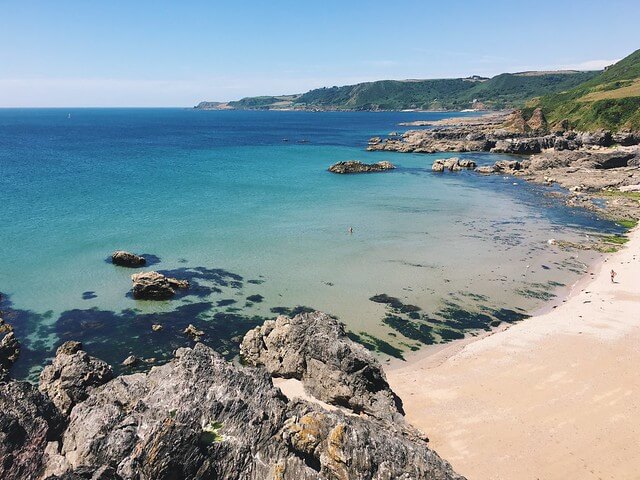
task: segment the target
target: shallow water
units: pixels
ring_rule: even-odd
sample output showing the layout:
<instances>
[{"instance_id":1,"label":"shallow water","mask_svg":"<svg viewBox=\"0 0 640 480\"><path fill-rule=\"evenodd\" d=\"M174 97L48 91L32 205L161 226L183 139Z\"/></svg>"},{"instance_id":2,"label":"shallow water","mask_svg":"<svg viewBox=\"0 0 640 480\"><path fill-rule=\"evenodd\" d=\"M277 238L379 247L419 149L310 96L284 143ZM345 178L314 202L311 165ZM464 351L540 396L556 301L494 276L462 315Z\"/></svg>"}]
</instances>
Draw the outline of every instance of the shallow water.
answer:
<instances>
[{"instance_id":1,"label":"shallow water","mask_svg":"<svg viewBox=\"0 0 640 480\"><path fill-rule=\"evenodd\" d=\"M544 197L544 188L528 185L515 178L481 177L471 172L439 175L430 172L432 160L448 156L365 152L368 137L401 130L398 122L444 117L452 114L410 113L207 112L176 109L50 110L0 110L0 187L3 217L0 227L0 288L5 319L13 322L25 348L13 373L23 377L33 373L63 339L82 339L88 351L116 364L130 354L163 359L176 347L191 343L180 331L191 322L206 332L205 341L229 356L235 354L239 337L251 326L299 306L320 309L336 316L367 346L397 356L420 345L459 337L464 331L516 320L554 294L556 287L572 283L593 257L588 252L566 253L546 245L549 238L576 239L590 232L617 231L617 226L582 210L569 210L554 199ZM187 294L168 302L134 301L128 294L132 270L113 266L105 260L115 248L158 256L159 262L153 268L193 282ZM339 177L326 171L329 164L348 159L393 161L399 169L388 173ZM497 154L468 154L482 164L495 162ZM161 333L150 332L153 322L166 327Z\"/></svg>"}]
</instances>

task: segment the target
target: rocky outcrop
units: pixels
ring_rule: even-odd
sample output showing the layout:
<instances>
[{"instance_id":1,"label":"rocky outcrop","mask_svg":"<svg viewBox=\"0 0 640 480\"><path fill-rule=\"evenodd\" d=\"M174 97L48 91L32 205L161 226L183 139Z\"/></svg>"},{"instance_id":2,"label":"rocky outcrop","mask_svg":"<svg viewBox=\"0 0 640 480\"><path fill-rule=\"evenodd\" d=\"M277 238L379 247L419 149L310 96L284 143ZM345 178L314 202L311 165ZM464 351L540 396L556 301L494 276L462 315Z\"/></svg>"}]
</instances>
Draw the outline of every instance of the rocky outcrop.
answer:
<instances>
[{"instance_id":1,"label":"rocky outcrop","mask_svg":"<svg viewBox=\"0 0 640 480\"><path fill-rule=\"evenodd\" d=\"M542 149L539 139L535 138L514 138L510 139L497 141L495 146L490 151L494 153L521 154L533 154L540 153Z\"/></svg>"},{"instance_id":2,"label":"rocky outcrop","mask_svg":"<svg viewBox=\"0 0 640 480\"><path fill-rule=\"evenodd\" d=\"M113 378L112 368L104 362L87 354L82 348L80 342L69 341L59 347L52 364L45 367L41 373L40 378L39 390L48 396L63 415L68 415L76 404L86 399L93 388L104 384Z\"/></svg>"},{"instance_id":3,"label":"rocky outcrop","mask_svg":"<svg viewBox=\"0 0 640 480\"><path fill-rule=\"evenodd\" d=\"M333 173L341 174L364 173L381 172L391 170L396 168L393 164L387 161L383 161L371 164L367 164L359 161L345 161L336 163L330 166L328 170Z\"/></svg>"},{"instance_id":4,"label":"rocky outcrop","mask_svg":"<svg viewBox=\"0 0 640 480\"><path fill-rule=\"evenodd\" d=\"M14 382L0 383L0 477L4 480L15 480L38 479L44 471L46 458L44 453L48 442L55 440L61 433L64 421L58 411L48 398L39 392L34 386L27 382Z\"/></svg>"},{"instance_id":5,"label":"rocky outcrop","mask_svg":"<svg viewBox=\"0 0 640 480\"><path fill-rule=\"evenodd\" d=\"M180 348L173 360L148 372L118 377L92 392L88 398L73 408L59 451L50 455L49 464L58 466L57 478L72 478L71 473L88 472L92 476L98 467L112 466L120 478L165 480L192 478L308 480L365 478L372 479L410 478L419 479L460 479L446 462L428 448L426 442L402 421L393 422L326 411L315 405L300 401L290 401L274 386L264 369L235 367L202 343L192 349ZM308 343L324 343L323 338L313 338Z\"/></svg>"},{"instance_id":6,"label":"rocky outcrop","mask_svg":"<svg viewBox=\"0 0 640 480\"><path fill-rule=\"evenodd\" d=\"M536 108L529 119L526 124L528 130L539 134L548 132L548 124L546 119L543 113L541 108Z\"/></svg>"},{"instance_id":7,"label":"rocky outcrop","mask_svg":"<svg viewBox=\"0 0 640 480\"><path fill-rule=\"evenodd\" d=\"M166 276L158 272L153 271L134 274L131 277L133 283L132 292L134 299L141 299L164 300L172 298L176 294L176 290L189 288L189 282L185 280L180 280Z\"/></svg>"},{"instance_id":8,"label":"rocky outcrop","mask_svg":"<svg viewBox=\"0 0 640 480\"><path fill-rule=\"evenodd\" d=\"M146 265L146 259L143 257L126 251L118 250L113 253L111 257L112 263L116 265L131 268L136 268L141 267Z\"/></svg>"},{"instance_id":9,"label":"rocky outcrop","mask_svg":"<svg viewBox=\"0 0 640 480\"><path fill-rule=\"evenodd\" d=\"M292 318L282 316L250 331L245 336L241 345L241 355L245 362L255 366L262 366L274 376L301 380L307 392L322 401L381 418L392 418L402 411L401 403L390 388L380 364L370 352L347 337L342 324L335 319L321 312L299 314Z\"/></svg>"},{"instance_id":10,"label":"rocky outcrop","mask_svg":"<svg viewBox=\"0 0 640 480\"><path fill-rule=\"evenodd\" d=\"M476 167L476 162L472 160L466 159L461 159L457 157L446 159L439 159L435 160L432 166L432 171L437 172L444 172L445 170L454 171L459 171L465 169L472 169Z\"/></svg>"},{"instance_id":11,"label":"rocky outcrop","mask_svg":"<svg viewBox=\"0 0 640 480\"><path fill-rule=\"evenodd\" d=\"M640 132L622 132L614 135L610 131L584 132L577 132L568 129L568 124L560 123L549 129L546 119L541 109L536 109L527 120L520 109L507 114L503 112L477 117L450 118L439 121L422 121L406 123L405 125L430 127L422 130L409 130L400 137L392 136L385 138L376 137L368 144L367 151L387 151L425 153L450 152L490 151L498 153L523 154L529 155L539 153L544 149L567 150L587 149L611 146L615 143L627 146L640 144Z\"/></svg>"},{"instance_id":12,"label":"rocky outcrop","mask_svg":"<svg viewBox=\"0 0 640 480\"><path fill-rule=\"evenodd\" d=\"M19 356L20 350L20 345L14 334L12 326L0 318L0 381L4 380L9 375L9 370Z\"/></svg>"}]
</instances>

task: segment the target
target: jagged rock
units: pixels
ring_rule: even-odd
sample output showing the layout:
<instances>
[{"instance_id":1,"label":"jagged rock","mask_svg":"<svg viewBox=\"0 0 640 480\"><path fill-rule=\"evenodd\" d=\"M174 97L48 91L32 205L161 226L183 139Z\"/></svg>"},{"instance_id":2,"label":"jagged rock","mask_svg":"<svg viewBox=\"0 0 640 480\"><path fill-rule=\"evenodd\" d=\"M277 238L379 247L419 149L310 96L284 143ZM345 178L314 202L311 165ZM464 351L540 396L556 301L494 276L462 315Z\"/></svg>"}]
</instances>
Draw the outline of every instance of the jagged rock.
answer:
<instances>
[{"instance_id":1,"label":"jagged rock","mask_svg":"<svg viewBox=\"0 0 640 480\"><path fill-rule=\"evenodd\" d=\"M157 332L162 331L164 327L160 324L153 324L151 328L152 328L152 331Z\"/></svg>"},{"instance_id":2,"label":"jagged rock","mask_svg":"<svg viewBox=\"0 0 640 480\"><path fill-rule=\"evenodd\" d=\"M175 295L177 289L184 289L189 288L189 282L185 280L180 280L173 278L164 276L163 274L153 271L134 274L131 277L133 284L132 291L134 299L144 299L163 300L171 298Z\"/></svg>"},{"instance_id":3,"label":"jagged rock","mask_svg":"<svg viewBox=\"0 0 640 480\"><path fill-rule=\"evenodd\" d=\"M369 143L367 144L374 145L381 143L382 139L379 137L372 137L368 142Z\"/></svg>"},{"instance_id":4,"label":"jagged rock","mask_svg":"<svg viewBox=\"0 0 640 480\"><path fill-rule=\"evenodd\" d=\"M611 131L602 130L594 132L582 132L578 133L576 138L581 145L590 145L606 147L613 145L613 137Z\"/></svg>"},{"instance_id":5,"label":"jagged rock","mask_svg":"<svg viewBox=\"0 0 640 480\"><path fill-rule=\"evenodd\" d=\"M482 174L491 174L496 172L495 166L491 165L487 165L489 166L481 166L476 168L475 171Z\"/></svg>"},{"instance_id":6,"label":"jagged rock","mask_svg":"<svg viewBox=\"0 0 640 480\"><path fill-rule=\"evenodd\" d=\"M497 141L495 147L491 149L491 152L497 153L518 154L535 154L541 152L541 147L539 139L535 138L514 138L510 139Z\"/></svg>"},{"instance_id":7,"label":"jagged rock","mask_svg":"<svg viewBox=\"0 0 640 480\"><path fill-rule=\"evenodd\" d=\"M494 171L502 173L510 173L516 171L522 170L522 163L519 161L509 161L505 160L503 161L499 161L494 164Z\"/></svg>"},{"instance_id":8,"label":"jagged rock","mask_svg":"<svg viewBox=\"0 0 640 480\"><path fill-rule=\"evenodd\" d=\"M68 473L105 465L113 466L124 480L142 479L169 480L184 478L216 478L228 480L260 480L264 479L295 480L353 479L460 479L446 462L428 448L426 442L402 421L390 422L326 411L315 405L299 401L289 402L273 384L264 369L233 366L204 344L198 344L192 349L178 348L175 359L148 372L118 377L92 392L85 401L75 406L62 439L60 455L66 459ZM323 338L309 339L309 343L324 342Z\"/></svg>"},{"instance_id":9,"label":"jagged rock","mask_svg":"<svg viewBox=\"0 0 640 480\"><path fill-rule=\"evenodd\" d=\"M184 329L183 334L187 335L193 338L194 340L199 341L202 336L204 335L204 331L198 329L192 324L190 324Z\"/></svg>"},{"instance_id":10,"label":"jagged rock","mask_svg":"<svg viewBox=\"0 0 640 480\"><path fill-rule=\"evenodd\" d=\"M474 169L477 165L475 161L468 159L462 159L458 161L458 165L462 168L467 169Z\"/></svg>"},{"instance_id":11,"label":"jagged rock","mask_svg":"<svg viewBox=\"0 0 640 480\"><path fill-rule=\"evenodd\" d=\"M140 359L134 355L130 355L122 362L122 366L131 367L136 365L140 363Z\"/></svg>"},{"instance_id":12,"label":"jagged rock","mask_svg":"<svg viewBox=\"0 0 640 480\"><path fill-rule=\"evenodd\" d=\"M116 251L112 254L112 263L119 266L127 267L132 268L136 268L141 267L146 265L146 260L144 257L125 251L120 250Z\"/></svg>"},{"instance_id":13,"label":"jagged rock","mask_svg":"<svg viewBox=\"0 0 640 480\"><path fill-rule=\"evenodd\" d=\"M505 130L512 133L525 133L528 129L527 123L524 117L522 110L514 110L509 116L504 123L503 128Z\"/></svg>"},{"instance_id":14,"label":"jagged rock","mask_svg":"<svg viewBox=\"0 0 640 480\"><path fill-rule=\"evenodd\" d=\"M445 168L444 163L444 161L437 159L439 160L435 160L432 166L432 171L439 173L444 172Z\"/></svg>"},{"instance_id":15,"label":"jagged rock","mask_svg":"<svg viewBox=\"0 0 640 480\"><path fill-rule=\"evenodd\" d=\"M547 121L541 109L542 108L537 108L533 111L532 115L526 123L528 129L536 133L542 133L547 131L548 126Z\"/></svg>"},{"instance_id":16,"label":"jagged rock","mask_svg":"<svg viewBox=\"0 0 640 480\"><path fill-rule=\"evenodd\" d=\"M321 312L299 314L292 318L281 316L249 331L241 343L241 356L249 364L263 367L274 376L301 380L306 391L318 399L328 403L382 418L389 418L403 412L400 401L391 390L381 366L370 352L347 337L343 325L335 319Z\"/></svg>"},{"instance_id":17,"label":"jagged rock","mask_svg":"<svg viewBox=\"0 0 640 480\"><path fill-rule=\"evenodd\" d=\"M330 166L328 170L333 173L343 174L358 173L362 173L381 172L391 170L396 168L393 164L387 161L383 161L371 164L367 164L359 161L346 161L344 162L339 162Z\"/></svg>"},{"instance_id":18,"label":"jagged rock","mask_svg":"<svg viewBox=\"0 0 640 480\"><path fill-rule=\"evenodd\" d=\"M41 394L34 386L27 382L12 382L0 383L0 477L4 480L15 480L38 479L43 472L45 459L44 452L48 442L58 438L63 428L64 420L56 408L47 397Z\"/></svg>"},{"instance_id":19,"label":"jagged rock","mask_svg":"<svg viewBox=\"0 0 640 480\"><path fill-rule=\"evenodd\" d=\"M0 381L4 380L9 375L9 370L18 358L20 351L20 345L14 334L12 326L0 318Z\"/></svg>"},{"instance_id":20,"label":"jagged rock","mask_svg":"<svg viewBox=\"0 0 640 480\"><path fill-rule=\"evenodd\" d=\"M73 407L78 403L86 399L92 388L102 385L113 378L113 373L111 367L103 361L90 356L81 349L79 342L65 342L57 351L52 364L45 367L40 375L39 390L48 396L63 415L68 415Z\"/></svg>"},{"instance_id":21,"label":"jagged rock","mask_svg":"<svg viewBox=\"0 0 640 480\"><path fill-rule=\"evenodd\" d=\"M612 135L613 142L623 146L629 146L636 145L640 143L640 132L636 132L622 131Z\"/></svg>"}]
</instances>

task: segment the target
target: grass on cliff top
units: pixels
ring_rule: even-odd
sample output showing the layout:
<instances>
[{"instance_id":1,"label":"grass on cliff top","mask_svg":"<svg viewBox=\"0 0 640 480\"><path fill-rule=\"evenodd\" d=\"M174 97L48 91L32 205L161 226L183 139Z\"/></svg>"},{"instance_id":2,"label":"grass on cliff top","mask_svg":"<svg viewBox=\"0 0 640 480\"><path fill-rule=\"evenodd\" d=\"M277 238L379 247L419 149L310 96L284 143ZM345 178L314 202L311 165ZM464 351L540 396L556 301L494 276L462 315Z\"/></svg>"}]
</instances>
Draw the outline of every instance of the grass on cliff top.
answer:
<instances>
[{"instance_id":1,"label":"grass on cliff top","mask_svg":"<svg viewBox=\"0 0 640 480\"><path fill-rule=\"evenodd\" d=\"M616 190L603 190L598 194L604 197L621 197L629 199L634 200L640 201L640 192L623 192Z\"/></svg>"},{"instance_id":2,"label":"grass on cliff top","mask_svg":"<svg viewBox=\"0 0 640 480\"><path fill-rule=\"evenodd\" d=\"M580 130L592 130L603 128L615 131L623 129L640 130L640 51L639 49L593 78L569 90L544 96L536 102L536 106L540 106L551 124L566 120L570 122L570 127Z\"/></svg>"}]
</instances>

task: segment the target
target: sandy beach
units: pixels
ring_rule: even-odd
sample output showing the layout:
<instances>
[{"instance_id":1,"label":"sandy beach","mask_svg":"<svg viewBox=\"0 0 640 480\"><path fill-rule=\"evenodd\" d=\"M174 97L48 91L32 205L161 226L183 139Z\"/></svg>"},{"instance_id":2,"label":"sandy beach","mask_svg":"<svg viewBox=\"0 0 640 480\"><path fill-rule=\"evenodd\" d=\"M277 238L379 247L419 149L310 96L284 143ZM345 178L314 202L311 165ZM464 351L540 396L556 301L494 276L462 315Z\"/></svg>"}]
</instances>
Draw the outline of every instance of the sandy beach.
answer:
<instances>
[{"instance_id":1,"label":"sandy beach","mask_svg":"<svg viewBox=\"0 0 640 480\"><path fill-rule=\"evenodd\" d=\"M473 480L502 479L638 479L640 474L640 259L640 230L635 228L626 247L596 266L589 281L579 282L564 303L549 312L533 317L502 331L480 338L452 344L431 354L422 354L406 363L387 366L387 375L392 388L403 400L408 420L429 435L432 447L453 465L455 470ZM617 271L616 283L611 282L610 269Z\"/></svg>"}]
</instances>

